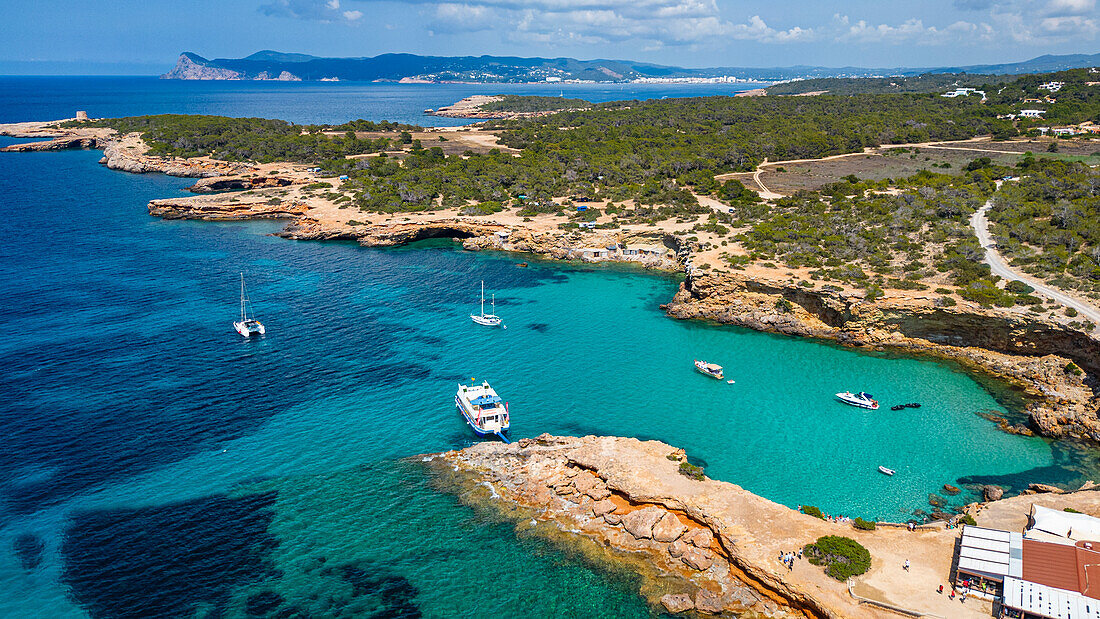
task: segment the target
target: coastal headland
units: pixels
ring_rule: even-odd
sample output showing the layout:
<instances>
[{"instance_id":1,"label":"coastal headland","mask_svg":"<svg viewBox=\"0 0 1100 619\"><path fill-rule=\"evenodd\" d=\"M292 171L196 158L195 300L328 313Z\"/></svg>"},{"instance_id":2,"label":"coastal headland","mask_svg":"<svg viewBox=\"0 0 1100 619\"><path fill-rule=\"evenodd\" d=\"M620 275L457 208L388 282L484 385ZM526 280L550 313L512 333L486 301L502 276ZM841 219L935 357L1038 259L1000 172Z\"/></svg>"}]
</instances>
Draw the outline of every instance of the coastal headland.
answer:
<instances>
[{"instance_id":1,"label":"coastal headland","mask_svg":"<svg viewBox=\"0 0 1100 619\"><path fill-rule=\"evenodd\" d=\"M965 603L936 590L949 581L958 531L939 522L914 528L881 522L874 530L859 530L847 521L821 519L769 501L728 482L682 475L684 452L661 442L618 437L559 437L544 435L507 445L493 441L423 458L439 478L438 486L471 505L505 514L516 526L580 548L592 560L631 564L630 556L646 556L641 592L656 610L700 614L732 613L745 617L879 617L895 613L912 616L989 617L991 603L974 597ZM1022 530L1032 504L1100 514L1100 494L1088 484L1081 491L1055 494L1030 493L997 501L967 505L966 513L982 526ZM844 536L855 540L871 553L870 570L846 581L832 578L823 569L800 558L787 567L780 558L824 536Z\"/></svg>"},{"instance_id":2,"label":"coastal headland","mask_svg":"<svg viewBox=\"0 0 1100 619\"><path fill-rule=\"evenodd\" d=\"M208 156L156 156L140 134L54 121L0 126L0 134L41 141L2 148L9 153L77 148L101 149L103 166L133 173L161 173L196 179L191 196L151 200L149 214L166 218L207 220L286 219L281 237L302 240L351 240L370 247L394 246L430 238L452 238L469 250L521 252L555 260L627 263L684 274L678 293L663 307L673 318L706 320L784 334L827 339L848 346L951 359L973 371L1018 386L1028 397L1026 425L993 418L1005 431L1100 442L1096 382L1100 372L1100 340L1065 317L973 302L954 292L896 289L874 296L854 284L808 285L809 270L755 260L730 271L705 267L749 252L728 242L705 213L615 226L608 199L588 200L588 196L558 196L538 204L544 211L482 210L475 204L418 211L379 212L355 207L351 182L309 164L289 162L228 162ZM884 525L867 532L797 512L723 481L688 478L679 472L687 456L667 444L630 438L542 436L508 445L486 442L464 450L427 457L443 488L467 502L509 514L520 527L545 525L544 534L570 544L582 543L594 559L625 563L645 578L641 589L654 608L676 613L737 613L742 616L879 617L885 612L926 613L948 617L989 616L989 605L976 599L964 605L934 593L949 577L956 532L937 522L912 530ZM803 560L786 568L779 557L827 535L851 536L871 552L871 570L849 582L836 581ZM1016 524L1035 501L1100 514L1100 497L1092 490L1063 494L1027 494L965 509L981 525ZM439 143L444 154L498 151L494 156L518 157L522 151L498 145L496 133L478 127L412 131L406 138L413 143ZM354 161L396 158L409 154L395 149L349 156ZM694 196L717 215L728 207L710 196ZM585 213L599 212L582 226L559 212ZM858 153L866 157L887 157L891 146Z\"/></svg>"},{"instance_id":3,"label":"coastal headland","mask_svg":"<svg viewBox=\"0 0 1100 619\"><path fill-rule=\"evenodd\" d=\"M1100 340L1067 317L1055 313L1039 316L1020 307L987 306L955 296L952 305L942 304L943 295L915 290L892 290L873 300L857 286L841 284L808 288L806 271L758 262L730 271L698 267L721 262L729 249L717 234L699 228L707 216L666 220L648 224L600 227L613 219L606 213L591 221L591 228L562 228L561 218L550 213L520 214L514 210L471 214L467 208L437 208L428 211L383 213L353 209L341 178L320 175L306 164L286 162L228 162L206 157L153 156L138 133L120 135L110 129L78 126L63 128L60 121L0 125L0 134L42 140L0 148L7 152L46 151L67 148L99 148L105 153L100 162L109 168L136 173L156 172L199 179L191 189L196 196L152 200L148 206L150 214L164 218L209 220L288 219L279 236L300 240L351 240L372 247L394 246L431 238L455 238L465 249L524 252L555 260L627 263L686 274L678 293L664 306L670 316L682 319L700 319L784 334L827 339L849 346L951 359L976 372L1016 385L1026 395L1029 420L1025 425L995 418L1006 431L1100 442L1097 383L1100 372ZM422 130L412 136L425 142L442 139L449 152L491 149L497 137L478 127ZM553 200L567 205L605 207L608 201L586 202L565 197ZM724 205L700 195L699 202L721 212ZM882 158L893 146L862 154ZM972 141L964 148L978 150L984 144Z\"/></svg>"}]
</instances>

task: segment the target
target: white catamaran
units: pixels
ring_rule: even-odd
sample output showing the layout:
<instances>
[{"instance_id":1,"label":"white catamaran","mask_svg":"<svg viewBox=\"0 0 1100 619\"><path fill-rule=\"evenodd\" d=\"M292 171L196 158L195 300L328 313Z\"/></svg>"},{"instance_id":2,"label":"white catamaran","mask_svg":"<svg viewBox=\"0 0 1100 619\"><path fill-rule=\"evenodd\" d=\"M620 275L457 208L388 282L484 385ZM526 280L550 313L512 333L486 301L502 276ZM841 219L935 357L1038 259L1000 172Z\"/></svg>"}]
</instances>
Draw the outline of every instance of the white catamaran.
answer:
<instances>
[{"instance_id":1,"label":"white catamaran","mask_svg":"<svg viewBox=\"0 0 1100 619\"><path fill-rule=\"evenodd\" d=\"M470 316L472 321L480 325L487 326L498 326L502 325L502 319L495 314L495 293L492 297L492 313L488 314L484 313L484 280L481 284L482 289L481 294L481 310L480 314L471 314Z\"/></svg>"},{"instance_id":2,"label":"white catamaran","mask_svg":"<svg viewBox=\"0 0 1100 619\"><path fill-rule=\"evenodd\" d=\"M510 428L510 417L507 403L503 402L487 381L479 385L471 385L459 384L455 399L456 406L473 430L480 436L494 434L507 442L503 434Z\"/></svg>"},{"instance_id":3,"label":"white catamaran","mask_svg":"<svg viewBox=\"0 0 1100 619\"><path fill-rule=\"evenodd\" d=\"M248 318L247 307L250 303L246 295L243 274L241 272L241 296L240 300L241 310L241 320L233 323L235 330L241 335L245 337L249 337L253 335L265 335L265 327L261 322L253 318Z\"/></svg>"}]
</instances>

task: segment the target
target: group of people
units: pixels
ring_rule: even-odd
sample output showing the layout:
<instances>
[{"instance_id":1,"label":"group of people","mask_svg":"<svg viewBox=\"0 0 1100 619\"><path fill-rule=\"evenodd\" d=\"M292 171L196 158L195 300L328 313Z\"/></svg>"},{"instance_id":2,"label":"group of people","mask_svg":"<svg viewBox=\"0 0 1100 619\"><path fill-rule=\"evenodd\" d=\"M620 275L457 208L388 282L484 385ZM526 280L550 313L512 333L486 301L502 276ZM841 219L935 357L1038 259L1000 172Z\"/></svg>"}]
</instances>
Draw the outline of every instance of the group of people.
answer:
<instances>
[{"instance_id":1,"label":"group of people","mask_svg":"<svg viewBox=\"0 0 1100 619\"><path fill-rule=\"evenodd\" d=\"M965 588L961 591L957 591L954 585L952 585L949 595L949 599L954 600L958 595L961 603L965 602L967 595L966 596L967 591ZM942 594L944 590L944 586L941 584L938 588L937 594ZM967 582L963 582L964 586L969 586Z\"/></svg>"},{"instance_id":2,"label":"group of people","mask_svg":"<svg viewBox=\"0 0 1100 619\"><path fill-rule=\"evenodd\" d=\"M800 548L797 552L781 552L779 555L779 559L783 564L787 566L789 571L793 570L793 564L796 559L803 559L803 552Z\"/></svg>"}]
</instances>

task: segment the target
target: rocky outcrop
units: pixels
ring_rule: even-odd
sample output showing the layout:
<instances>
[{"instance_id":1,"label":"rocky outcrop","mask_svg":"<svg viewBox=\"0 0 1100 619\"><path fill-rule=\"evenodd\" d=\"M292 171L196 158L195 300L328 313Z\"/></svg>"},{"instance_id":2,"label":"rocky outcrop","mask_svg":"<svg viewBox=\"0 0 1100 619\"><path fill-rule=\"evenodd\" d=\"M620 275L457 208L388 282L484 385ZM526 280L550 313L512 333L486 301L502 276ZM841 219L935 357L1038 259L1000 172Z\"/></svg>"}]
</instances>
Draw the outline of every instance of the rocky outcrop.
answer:
<instances>
[{"instance_id":1,"label":"rocky outcrop","mask_svg":"<svg viewBox=\"0 0 1100 619\"><path fill-rule=\"evenodd\" d=\"M113 140L104 145L104 156L100 161L110 169L134 173L161 173L172 176L197 178L223 176L229 174L239 174L249 169L248 165L232 163L207 161L199 159L193 160L149 156L144 153L148 148L133 135L121 140Z\"/></svg>"},{"instance_id":2,"label":"rocky outcrop","mask_svg":"<svg viewBox=\"0 0 1100 619\"><path fill-rule=\"evenodd\" d=\"M240 200L232 197L218 196L200 196L198 197L160 199L149 201L148 206L149 214L166 219L183 219L217 221L231 221L265 219L290 219L300 217L306 212L306 206L303 202L266 199Z\"/></svg>"},{"instance_id":3,"label":"rocky outcrop","mask_svg":"<svg viewBox=\"0 0 1100 619\"><path fill-rule=\"evenodd\" d=\"M484 441L463 450L425 457L439 488L455 493L467 503L496 510L522 523L547 522L566 535L582 538L636 569L646 581L640 588L655 609L722 614L752 612L771 617L879 617L876 610L849 596L845 583L828 578L823 570L801 561L790 570L776 558L828 534L853 537L870 550L876 568L858 579L890 596L887 602L921 612L953 617L950 600L928 595L946 576L933 570L916 570L899 581L880 565L900 565L914 552L928 565L950 564L957 530L929 526L916 533L898 527L859 532L847 524L823 521L756 496L733 484L710 479L694 480L679 474L678 462L668 459L674 448L659 442L617 437L558 437L544 435L510 444ZM594 503L586 491L601 486L610 490L610 497ZM641 556L655 571L643 570L634 561ZM616 507L611 513L593 506L604 501Z\"/></svg>"},{"instance_id":4,"label":"rocky outcrop","mask_svg":"<svg viewBox=\"0 0 1100 619\"><path fill-rule=\"evenodd\" d=\"M186 189L194 193L218 192L234 190L243 190L274 187L284 187L296 184L304 184L305 180L299 180L274 176L209 176L201 179Z\"/></svg>"},{"instance_id":5,"label":"rocky outcrop","mask_svg":"<svg viewBox=\"0 0 1100 619\"><path fill-rule=\"evenodd\" d=\"M1003 496L1004 492L1003 488L995 485L987 485L982 488L983 499L988 502L1000 500Z\"/></svg>"},{"instance_id":6,"label":"rocky outcrop","mask_svg":"<svg viewBox=\"0 0 1100 619\"><path fill-rule=\"evenodd\" d=\"M243 74L237 71L218 67L208 66L202 63L203 58L187 53L183 53L179 57L175 66L168 72L160 76L163 79L194 80L236 80L243 79Z\"/></svg>"},{"instance_id":7,"label":"rocky outcrop","mask_svg":"<svg viewBox=\"0 0 1100 619\"><path fill-rule=\"evenodd\" d=\"M679 614L694 609L695 605L690 595L686 594L667 594L661 597L661 603L668 612L674 614Z\"/></svg>"},{"instance_id":8,"label":"rocky outcrop","mask_svg":"<svg viewBox=\"0 0 1100 619\"><path fill-rule=\"evenodd\" d=\"M97 148L97 139L93 137L76 136L78 137L62 137L45 141L17 144L7 146L0 149L0 152L21 152L44 151L52 151L72 149L92 149Z\"/></svg>"},{"instance_id":9,"label":"rocky outcrop","mask_svg":"<svg viewBox=\"0 0 1100 619\"><path fill-rule=\"evenodd\" d=\"M1046 436L1082 438L1100 442L1100 400L1097 387L1100 374L1100 340L1088 333L1042 319L1013 315L977 307L940 308L904 300L868 302L859 296L756 281L739 274L691 274L666 309L671 316L686 319L707 319L771 332L831 339L850 346L902 349L911 352L949 358L1022 387L1036 399L1027 407L1033 429ZM1065 370L1071 360L1087 372L1084 377ZM1026 434L1027 428L1009 428L1005 421L1005 429Z\"/></svg>"}]
</instances>

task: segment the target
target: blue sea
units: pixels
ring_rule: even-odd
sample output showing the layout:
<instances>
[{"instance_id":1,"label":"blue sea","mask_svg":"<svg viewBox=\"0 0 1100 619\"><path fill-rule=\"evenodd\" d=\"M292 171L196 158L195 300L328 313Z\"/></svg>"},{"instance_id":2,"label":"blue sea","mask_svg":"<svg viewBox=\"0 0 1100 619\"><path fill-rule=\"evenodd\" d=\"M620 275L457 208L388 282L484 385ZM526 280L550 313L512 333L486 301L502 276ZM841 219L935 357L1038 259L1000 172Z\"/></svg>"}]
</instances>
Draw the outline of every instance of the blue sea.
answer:
<instances>
[{"instance_id":1,"label":"blue sea","mask_svg":"<svg viewBox=\"0 0 1100 619\"><path fill-rule=\"evenodd\" d=\"M1097 451L1004 433L976 412L1019 416L1018 400L947 363L851 350L820 342L667 318L657 306L674 295L680 279L628 268L575 266L512 255L467 252L445 240L392 249L366 249L351 243L294 242L271 236L281 224L166 221L147 216L147 200L179 194L192 180L112 172L96 164L100 152L0 154L5 241L0 248L0 433L0 616L79 617L467 616L589 617L650 615L634 575L601 565L438 492L415 455L465 447L477 440L452 406L457 382L487 378L511 404L513 439L542 433L630 435L683 447L710 474L787 505L814 504L829 513L904 520L947 483L965 486L952 505L973 501L976 484L1079 483L1097 470ZM165 82L147 78L4 78L0 80L0 121L71 117L77 108L96 116L173 112L279 117L300 122L336 122L359 117L431 124L420 112L478 92L543 92L547 87ZM601 100L717 93L714 87L565 87L565 95ZM233 332L241 271L268 335L247 341ZM866 389L887 404L920 401L923 408L871 413L836 403L833 392ZM488 331L469 322L484 279L508 328ZM732 386L694 373L694 357L724 364ZM877 473L879 464L898 470L893 478Z\"/></svg>"}]
</instances>

